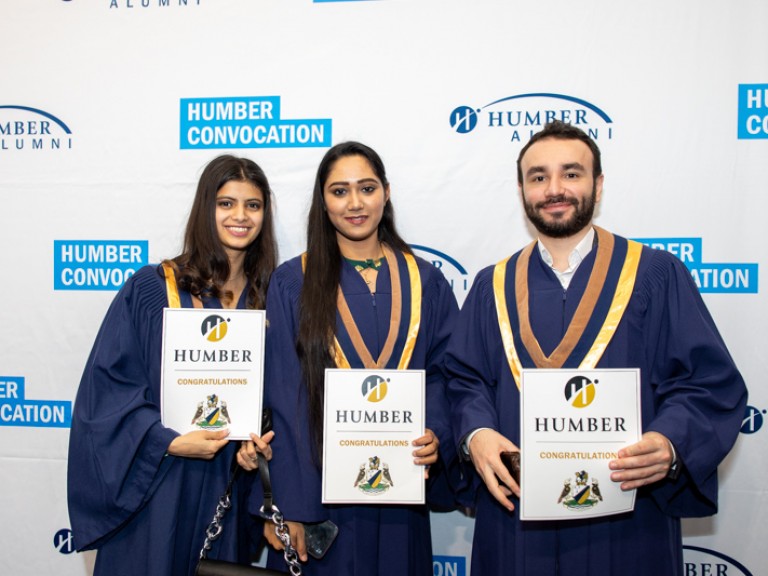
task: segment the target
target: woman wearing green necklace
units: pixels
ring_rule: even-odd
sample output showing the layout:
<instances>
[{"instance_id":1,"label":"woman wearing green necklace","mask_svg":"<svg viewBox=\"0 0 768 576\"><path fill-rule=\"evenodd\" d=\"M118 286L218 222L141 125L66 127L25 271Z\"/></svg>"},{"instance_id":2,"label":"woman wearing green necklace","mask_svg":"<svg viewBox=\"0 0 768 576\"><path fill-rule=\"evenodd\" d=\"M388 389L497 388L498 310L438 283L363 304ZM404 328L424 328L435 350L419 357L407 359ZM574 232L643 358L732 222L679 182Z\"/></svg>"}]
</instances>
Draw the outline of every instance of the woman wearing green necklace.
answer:
<instances>
[{"instance_id":1,"label":"woman wearing green necklace","mask_svg":"<svg viewBox=\"0 0 768 576\"><path fill-rule=\"evenodd\" d=\"M346 142L329 149L319 166L309 215L306 253L283 264L273 275L267 298L268 319L265 403L272 408L275 434L271 472L275 497L290 527L292 539L308 575L369 574L424 575L433 571L429 515L427 505L322 505L321 496L324 376L326 368L393 368L426 370L426 434L411 440L414 465L424 467L428 501L450 506L453 501L445 482L446 472L455 455L447 413L441 358L459 308L449 284L438 269L415 255L396 231L389 185L381 158L373 149L356 142ZM330 520L340 528L335 542L320 560L306 556L305 526ZM282 553L270 549L268 566L281 568ZM269 528L265 533L272 546L283 548ZM250 511L255 512L260 501L254 497Z\"/></svg>"},{"instance_id":2,"label":"woman wearing green necklace","mask_svg":"<svg viewBox=\"0 0 768 576\"><path fill-rule=\"evenodd\" d=\"M357 260L349 258L344 259L357 270L364 279L367 285L371 286L372 284L375 286L374 280L382 263L383 258L361 260Z\"/></svg>"}]
</instances>

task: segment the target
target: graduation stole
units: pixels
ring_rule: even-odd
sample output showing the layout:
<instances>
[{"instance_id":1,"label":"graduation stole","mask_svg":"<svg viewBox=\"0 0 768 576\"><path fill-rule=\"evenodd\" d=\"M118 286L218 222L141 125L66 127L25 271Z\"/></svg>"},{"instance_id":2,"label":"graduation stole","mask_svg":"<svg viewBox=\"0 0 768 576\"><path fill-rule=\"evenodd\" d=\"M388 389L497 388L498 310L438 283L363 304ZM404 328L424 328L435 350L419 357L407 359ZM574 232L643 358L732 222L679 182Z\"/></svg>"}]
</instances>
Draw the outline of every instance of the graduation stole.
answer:
<instances>
[{"instance_id":1,"label":"graduation stole","mask_svg":"<svg viewBox=\"0 0 768 576\"><path fill-rule=\"evenodd\" d=\"M404 315L403 290L400 263L394 251L382 243L382 248L389 267L392 298L390 324L387 338L378 359L374 359L365 344L344 296L341 284L339 284L337 298L337 308L349 343L366 369L386 368L391 358L402 327L406 329L404 336L405 340L400 358L397 364L397 369L402 370L407 369L411 359L420 327L421 315L422 286L417 263L412 254L401 253L409 281L410 293L410 311L406 327ZM351 365L339 340L339 333L334 338L334 345L331 353L337 368L350 369ZM302 256L302 268L306 268L306 252Z\"/></svg>"},{"instance_id":2,"label":"graduation stole","mask_svg":"<svg viewBox=\"0 0 768 576\"><path fill-rule=\"evenodd\" d=\"M171 308L181 308L180 296L179 294L174 270L171 265L167 263L163 263L162 266L164 273L166 284L166 288L168 300L168 306Z\"/></svg>"},{"instance_id":3,"label":"graduation stole","mask_svg":"<svg viewBox=\"0 0 768 576\"><path fill-rule=\"evenodd\" d=\"M181 308L181 302L175 275L174 268L168 263L163 263L162 266L165 278L168 301L168 307L173 308ZM192 296L193 306L196 308L203 308L202 302L199 298Z\"/></svg>"},{"instance_id":4,"label":"graduation stole","mask_svg":"<svg viewBox=\"0 0 768 576\"><path fill-rule=\"evenodd\" d=\"M626 309L634 288L642 247L640 243L619 237L595 226L598 242L595 262L586 289L563 338L549 357L544 354L531 329L528 301L528 264L536 244L536 240L517 254L498 263L494 268L493 287L498 319L503 345L512 374L519 390L522 367L553 368L570 368L593 369L599 361L613 336ZM507 306L507 293L514 296L516 307L510 312ZM512 270L511 281L506 279L508 268Z\"/></svg>"}]
</instances>

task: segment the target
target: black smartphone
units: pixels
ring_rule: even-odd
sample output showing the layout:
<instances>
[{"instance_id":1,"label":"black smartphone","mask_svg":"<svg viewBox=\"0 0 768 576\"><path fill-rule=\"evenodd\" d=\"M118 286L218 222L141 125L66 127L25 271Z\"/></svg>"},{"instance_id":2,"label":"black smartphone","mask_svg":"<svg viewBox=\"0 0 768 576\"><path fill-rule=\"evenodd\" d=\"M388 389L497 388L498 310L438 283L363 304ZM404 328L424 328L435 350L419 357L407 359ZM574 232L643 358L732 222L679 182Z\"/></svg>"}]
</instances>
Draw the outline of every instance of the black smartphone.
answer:
<instances>
[{"instance_id":1,"label":"black smartphone","mask_svg":"<svg viewBox=\"0 0 768 576\"><path fill-rule=\"evenodd\" d=\"M517 451L506 451L500 453L501 460L518 486L520 482L520 453Z\"/></svg>"},{"instance_id":2,"label":"black smartphone","mask_svg":"<svg viewBox=\"0 0 768 576\"><path fill-rule=\"evenodd\" d=\"M265 407L267 408L263 408L262 415L262 426L261 435L263 436L268 432L272 430L272 412L271 408Z\"/></svg>"},{"instance_id":3,"label":"black smartphone","mask_svg":"<svg viewBox=\"0 0 768 576\"><path fill-rule=\"evenodd\" d=\"M323 522L311 524L304 524L305 540L307 551L311 556L317 559L321 559L330 547L338 533L338 528L330 519Z\"/></svg>"}]
</instances>

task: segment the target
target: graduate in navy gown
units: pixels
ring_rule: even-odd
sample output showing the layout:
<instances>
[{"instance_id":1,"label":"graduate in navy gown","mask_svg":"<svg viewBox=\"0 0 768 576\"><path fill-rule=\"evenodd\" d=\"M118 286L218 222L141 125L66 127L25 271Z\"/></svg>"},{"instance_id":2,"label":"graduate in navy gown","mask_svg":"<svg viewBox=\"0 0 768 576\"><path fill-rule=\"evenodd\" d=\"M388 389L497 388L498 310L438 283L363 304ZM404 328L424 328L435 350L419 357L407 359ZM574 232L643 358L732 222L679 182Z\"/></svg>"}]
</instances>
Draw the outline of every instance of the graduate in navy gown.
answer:
<instances>
[{"instance_id":1,"label":"graduate in navy gown","mask_svg":"<svg viewBox=\"0 0 768 576\"><path fill-rule=\"evenodd\" d=\"M235 451L242 466L253 470L256 448L270 456L269 435L241 444L227 441L228 430L198 430L182 434L161 424L160 397L162 327L164 307L263 308L269 277L277 262L270 189L264 172L253 161L223 155L208 163L201 176L186 229L183 254L158 266L144 266L126 282L109 308L85 367L73 410L68 462L68 506L77 551L97 549L95 575L111 576L160 575L186 576L193 575L206 530L228 481ZM215 543L209 557L246 563L250 553L249 516L244 509L251 474L241 474L221 539Z\"/></svg>"},{"instance_id":2,"label":"graduate in navy gown","mask_svg":"<svg viewBox=\"0 0 768 576\"><path fill-rule=\"evenodd\" d=\"M452 441L441 359L459 307L448 282L437 268L415 256L396 232L389 186L382 161L376 152L361 143L347 142L332 147L319 165L308 222L307 253L286 262L274 272L267 299L266 405L272 407L275 436L270 467L275 501L288 521L293 542L303 562L304 575L396 574L400 576L432 574L432 559L429 511L426 505L322 505L321 495L324 368L372 368L370 362L378 362L378 367L426 370L426 435L411 439L414 466L425 466L428 500L435 496L437 505L452 505L452 497L442 482L456 454ZM324 557L320 560L307 556L304 538L305 525L318 523L329 519L339 527L338 536ZM285 570L282 552L271 550L267 566ZM283 548L268 525L264 532L275 548ZM343 298L350 313L345 320L336 306ZM413 325L411 309L420 311L420 323ZM255 514L262 501L256 496L251 508ZM361 338L354 339L355 326Z\"/></svg>"},{"instance_id":3,"label":"graduate in navy gown","mask_svg":"<svg viewBox=\"0 0 768 576\"><path fill-rule=\"evenodd\" d=\"M602 194L603 179L599 149L580 129L555 121L536 134L521 152L518 161L518 181L526 214L538 232L538 240L503 262L480 271L464 305L446 356L454 428L459 449L474 463L466 468L476 490L476 519L471 570L473 576L512 574L519 576L683 575L680 517L709 516L717 511L718 488L717 467L737 439L746 404L746 387L685 266L671 254L646 247L592 226L593 211ZM634 512L600 518L553 521L520 521L515 510L521 490L500 460L500 452L517 451L520 443L519 373L521 368L640 368L642 433L640 442L621 448L606 474L624 490L637 489Z\"/></svg>"}]
</instances>

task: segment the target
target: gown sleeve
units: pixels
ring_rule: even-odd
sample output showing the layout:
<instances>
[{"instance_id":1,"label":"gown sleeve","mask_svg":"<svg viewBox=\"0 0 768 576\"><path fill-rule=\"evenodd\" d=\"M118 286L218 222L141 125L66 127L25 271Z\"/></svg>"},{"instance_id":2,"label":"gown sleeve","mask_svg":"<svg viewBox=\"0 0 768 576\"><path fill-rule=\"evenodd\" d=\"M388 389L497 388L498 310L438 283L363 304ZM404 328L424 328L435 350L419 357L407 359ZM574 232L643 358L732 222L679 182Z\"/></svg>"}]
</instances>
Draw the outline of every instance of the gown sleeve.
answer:
<instances>
[{"instance_id":1,"label":"gown sleeve","mask_svg":"<svg viewBox=\"0 0 768 576\"><path fill-rule=\"evenodd\" d=\"M163 466L166 449L178 433L162 426L158 399L160 334L162 323L162 309L166 304L165 291L153 267L142 269L128 281L116 296L107 313L85 367L74 405L70 436L68 470L68 506L77 550L97 548L101 542L128 521L148 501L169 465Z\"/></svg>"},{"instance_id":2,"label":"gown sleeve","mask_svg":"<svg viewBox=\"0 0 768 576\"><path fill-rule=\"evenodd\" d=\"M737 438L746 406L747 392L744 381L728 351L687 269L678 259L665 252L649 250L652 260L639 295L647 301L647 328L645 333L651 384L656 408L653 418L645 428L661 433L672 442L682 465L682 473L677 482L662 482L654 490L654 496L662 509L675 516L704 516L717 512L717 467L730 450Z\"/></svg>"},{"instance_id":3,"label":"gown sleeve","mask_svg":"<svg viewBox=\"0 0 768 576\"><path fill-rule=\"evenodd\" d=\"M500 431L500 424L496 406L500 393L499 387L501 376L499 369L505 354L501 345L492 285L492 267L483 270L477 275L459 314L445 357L445 365L448 377L447 387L455 446L461 462L461 478L456 484L457 499L465 506L474 506L473 495L481 481L468 457L463 450L464 439L473 431L482 428L489 428ZM514 386L514 381L503 384Z\"/></svg>"},{"instance_id":4,"label":"gown sleeve","mask_svg":"<svg viewBox=\"0 0 768 576\"><path fill-rule=\"evenodd\" d=\"M439 461L429 472L429 476L427 497L430 504L439 508L451 509L456 505L453 492L458 472L458 456L454 442L446 386L447 376L444 363L444 355L459 312L458 305L450 285L441 272L425 261L422 273L425 277L423 296L426 315L422 318L423 334L428 343L425 366L426 378L426 427L433 431L439 441Z\"/></svg>"},{"instance_id":5,"label":"gown sleeve","mask_svg":"<svg viewBox=\"0 0 768 576\"><path fill-rule=\"evenodd\" d=\"M456 445L460 445L469 433L478 428L492 428L498 430L498 419L495 405L496 389L499 377L497 373L498 358L503 357L503 351L495 344L500 341L492 290L491 277L492 269L485 269L478 274L463 305L446 354L446 367L450 378L448 386Z\"/></svg>"}]
</instances>

